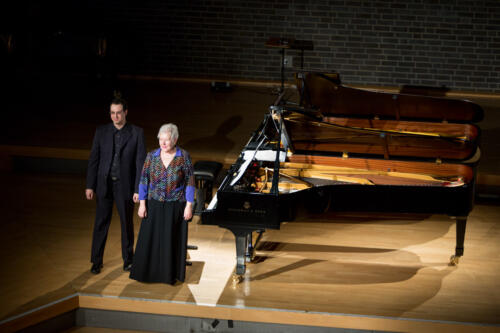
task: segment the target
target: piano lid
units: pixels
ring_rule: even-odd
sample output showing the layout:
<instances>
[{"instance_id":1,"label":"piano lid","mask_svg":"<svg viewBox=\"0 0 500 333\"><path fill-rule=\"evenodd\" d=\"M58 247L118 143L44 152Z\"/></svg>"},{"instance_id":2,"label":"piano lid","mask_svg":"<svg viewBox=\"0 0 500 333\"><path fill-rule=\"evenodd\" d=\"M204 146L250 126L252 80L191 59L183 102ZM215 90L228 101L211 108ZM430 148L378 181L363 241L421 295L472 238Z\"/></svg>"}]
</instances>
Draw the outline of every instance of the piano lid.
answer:
<instances>
[{"instance_id":1,"label":"piano lid","mask_svg":"<svg viewBox=\"0 0 500 333\"><path fill-rule=\"evenodd\" d=\"M300 105L306 108L317 109L325 116L333 116L356 117L376 119L388 119L421 121L425 120L432 121L467 123L480 122L483 118L483 111L480 106L470 101L412 94L379 92L342 86L339 73L302 72L297 74L297 85L301 98Z\"/></svg>"},{"instance_id":2,"label":"piano lid","mask_svg":"<svg viewBox=\"0 0 500 333\"><path fill-rule=\"evenodd\" d=\"M400 121L392 120L374 120L354 118L326 117L319 119L313 115L288 110L285 106L281 113L284 123L284 131L287 136L288 147L293 153L307 154L346 155L353 157L393 159L459 161L466 163L473 163L472 157L477 155L479 128L471 124L464 124Z\"/></svg>"}]
</instances>

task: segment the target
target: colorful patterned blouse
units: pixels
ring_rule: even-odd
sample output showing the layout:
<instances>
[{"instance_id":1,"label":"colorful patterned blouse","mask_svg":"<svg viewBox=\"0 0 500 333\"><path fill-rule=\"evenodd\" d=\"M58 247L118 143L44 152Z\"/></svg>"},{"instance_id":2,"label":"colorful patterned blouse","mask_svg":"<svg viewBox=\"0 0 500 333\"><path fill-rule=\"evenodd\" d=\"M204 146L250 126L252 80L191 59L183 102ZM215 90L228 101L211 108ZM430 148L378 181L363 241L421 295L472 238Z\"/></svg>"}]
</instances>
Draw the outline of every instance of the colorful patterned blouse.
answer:
<instances>
[{"instance_id":1,"label":"colorful patterned blouse","mask_svg":"<svg viewBox=\"0 0 500 333\"><path fill-rule=\"evenodd\" d=\"M139 199L144 200L153 199L159 201L185 201L194 202L195 181L193 173L193 166L188 152L178 147L177 146L175 156L166 169L163 164L160 154L161 150L160 148L147 154L142 171L139 187Z\"/></svg>"}]
</instances>

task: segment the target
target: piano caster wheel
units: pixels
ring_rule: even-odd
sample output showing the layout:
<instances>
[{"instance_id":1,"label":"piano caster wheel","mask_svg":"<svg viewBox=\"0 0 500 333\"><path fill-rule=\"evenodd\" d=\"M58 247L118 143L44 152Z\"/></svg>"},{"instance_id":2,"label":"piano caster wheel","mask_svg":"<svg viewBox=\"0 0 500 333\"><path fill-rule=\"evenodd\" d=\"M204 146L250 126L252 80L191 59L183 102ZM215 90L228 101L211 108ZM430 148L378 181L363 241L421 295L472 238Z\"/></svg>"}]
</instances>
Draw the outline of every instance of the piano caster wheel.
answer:
<instances>
[{"instance_id":1,"label":"piano caster wheel","mask_svg":"<svg viewBox=\"0 0 500 333\"><path fill-rule=\"evenodd\" d=\"M237 286L237 285L243 281L243 277L242 275L234 274L233 273L232 280L233 287Z\"/></svg>"},{"instance_id":2,"label":"piano caster wheel","mask_svg":"<svg viewBox=\"0 0 500 333\"><path fill-rule=\"evenodd\" d=\"M450 258L449 266L450 264L450 266L454 266L458 265L460 257L461 256L452 255Z\"/></svg>"}]
</instances>

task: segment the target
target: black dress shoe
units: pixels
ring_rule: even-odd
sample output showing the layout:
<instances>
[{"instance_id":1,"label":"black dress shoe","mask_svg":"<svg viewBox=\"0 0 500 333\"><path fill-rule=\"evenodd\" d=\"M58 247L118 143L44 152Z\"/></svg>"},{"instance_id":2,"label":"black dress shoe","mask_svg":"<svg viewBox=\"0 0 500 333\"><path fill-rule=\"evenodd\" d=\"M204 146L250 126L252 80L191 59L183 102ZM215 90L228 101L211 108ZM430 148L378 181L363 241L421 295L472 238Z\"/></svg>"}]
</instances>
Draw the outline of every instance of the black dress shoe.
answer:
<instances>
[{"instance_id":1,"label":"black dress shoe","mask_svg":"<svg viewBox=\"0 0 500 333\"><path fill-rule=\"evenodd\" d=\"M132 263L124 263L123 270L128 272L130 271L132 267Z\"/></svg>"},{"instance_id":2,"label":"black dress shoe","mask_svg":"<svg viewBox=\"0 0 500 333\"><path fill-rule=\"evenodd\" d=\"M91 273L95 274L99 274L101 272L101 268L104 266L101 264L94 264L96 263L92 264L91 271L90 269Z\"/></svg>"}]
</instances>

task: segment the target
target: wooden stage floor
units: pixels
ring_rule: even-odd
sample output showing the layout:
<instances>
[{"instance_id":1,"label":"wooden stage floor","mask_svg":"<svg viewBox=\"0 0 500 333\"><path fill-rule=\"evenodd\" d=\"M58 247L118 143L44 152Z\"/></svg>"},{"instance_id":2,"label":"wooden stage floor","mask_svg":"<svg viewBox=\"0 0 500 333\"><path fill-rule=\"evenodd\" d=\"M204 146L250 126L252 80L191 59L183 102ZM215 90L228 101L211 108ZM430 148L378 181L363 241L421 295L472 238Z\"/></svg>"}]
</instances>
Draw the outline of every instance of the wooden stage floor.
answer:
<instances>
[{"instance_id":1,"label":"wooden stage floor","mask_svg":"<svg viewBox=\"0 0 500 333\"><path fill-rule=\"evenodd\" d=\"M249 265L243 282L235 286L231 279L235 263L234 236L225 229L199 224L196 218L189 226L189 243L197 245L199 250L188 252L193 265L187 268L187 282L178 285L146 284L131 280L122 269L119 222L115 213L109 232L102 274L91 275L89 258L95 203L84 200L85 179L81 174L58 174L11 171L8 167L10 154L17 149L21 154L49 157L44 149L54 148L63 155L72 150L77 159L87 154L95 125L107 118L86 118L103 111L89 106L87 117L80 114L62 120L63 110L49 120L39 117L25 123L27 129L24 136L12 129L2 143L4 168L0 175L4 190L2 198L0 298L0 328L7 328L21 316L65 300L77 298L72 304L76 307L276 323L392 331L485 331L500 331L500 209L498 202L477 202L468 219L464 256L457 267L448 266L448 259L455 249L455 223L445 215L335 215L309 216L293 223L284 223L279 231L267 231L258 246L256 262ZM192 151L194 159L212 159L230 163L238 153L274 98L267 88L236 89L230 93L210 93L207 86L195 87L203 99L183 98L159 112L155 105L167 103L157 91L158 100L131 98L130 121L145 127L149 150L155 147L155 134L159 125L172 119L180 125L181 144ZM484 166L483 173L496 179L498 166L494 166L496 155ZM150 82L135 88L144 92L162 88ZM160 83L170 88L169 93L180 93L183 84ZM488 123L487 136L498 130L498 126ZM140 220L135 216L135 232L139 230ZM133 112L141 108L143 118ZM487 148L496 147L497 142L490 142Z\"/></svg>"}]
</instances>

